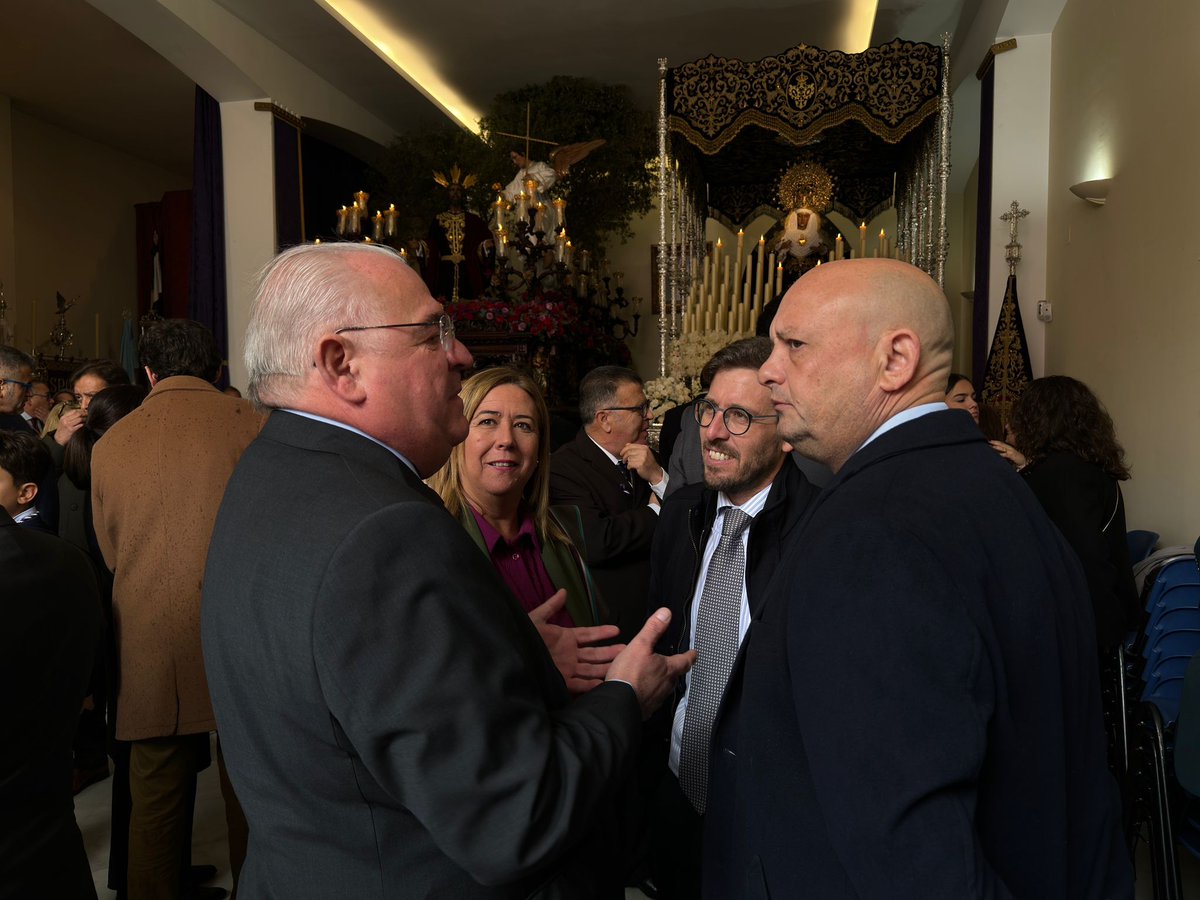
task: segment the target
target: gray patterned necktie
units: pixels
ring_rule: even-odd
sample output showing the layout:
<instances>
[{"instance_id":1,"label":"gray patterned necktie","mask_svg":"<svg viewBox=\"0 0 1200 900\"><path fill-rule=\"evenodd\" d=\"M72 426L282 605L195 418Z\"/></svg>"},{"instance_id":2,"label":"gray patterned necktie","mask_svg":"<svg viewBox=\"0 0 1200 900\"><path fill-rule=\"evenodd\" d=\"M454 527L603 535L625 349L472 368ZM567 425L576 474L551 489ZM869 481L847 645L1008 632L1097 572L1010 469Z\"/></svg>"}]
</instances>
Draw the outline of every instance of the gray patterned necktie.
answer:
<instances>
[{"instance_id":1,"label":"gray patterned necktie","mask_svg":"<svg viewBox=\"0 0 1200 900\"><path fill-rule=\"evenodd\" d=\"M711 729L738 650L741 601L745 576L745 552L741 536L752 518L740 509L730 507L725 510L722 535L708 567L704 587L696 614L695 645L700 654L689 676L689 690L680 750L679 773L681 787L697 811L702 814L706 808Z\"/></svg>"}]
</instances>

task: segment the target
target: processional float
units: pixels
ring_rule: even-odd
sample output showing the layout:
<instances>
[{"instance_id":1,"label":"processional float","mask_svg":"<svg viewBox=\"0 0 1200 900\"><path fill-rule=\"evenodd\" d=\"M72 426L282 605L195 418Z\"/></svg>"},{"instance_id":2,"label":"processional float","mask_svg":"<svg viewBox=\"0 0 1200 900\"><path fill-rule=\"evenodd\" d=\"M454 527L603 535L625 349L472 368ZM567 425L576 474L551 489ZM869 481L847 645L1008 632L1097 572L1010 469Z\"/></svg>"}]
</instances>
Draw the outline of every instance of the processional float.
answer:
<instances>
[{"instance_id":1,"label":"processional float","mask_svg":"<svg viewBox=\"0 0 1200 900\"><path fill-rule=\"evenodd\" d=\"M711 55L674 68L659 59L659 225L657 291L660 302L660 376L667 376L670 350L684 332L729 336L750 332L763 307L787 286L782 256L774 257L766 240L746 250L743 230L762 213L783 221L798 205L822 213L832 208L854 222L861 221L860 233L824 242L800 258L804 267L829 259L872 252L911 261L943 286L947 244L946 224L951 120L949 37L940 46L897 40L853 55L801 45L779 55L750 62ZM871 251L865 224L894 203L898 229L893 241L884 234ZM706 218L717 220L738 235L735 247L706 245ZM791 219L780 224L803 244L806 238Z\"/></svg>"}]
</instances>

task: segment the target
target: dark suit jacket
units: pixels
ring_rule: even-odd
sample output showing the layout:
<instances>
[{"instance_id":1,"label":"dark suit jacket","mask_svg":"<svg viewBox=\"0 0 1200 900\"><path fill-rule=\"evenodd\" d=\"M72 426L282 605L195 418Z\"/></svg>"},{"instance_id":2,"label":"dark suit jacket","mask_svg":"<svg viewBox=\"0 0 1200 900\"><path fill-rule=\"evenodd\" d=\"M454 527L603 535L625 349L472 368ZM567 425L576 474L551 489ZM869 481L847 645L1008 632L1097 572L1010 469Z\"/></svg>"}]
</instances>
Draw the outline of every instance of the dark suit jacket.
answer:
<instances>
[{"instance_id":1,"label":"dark suit jacket","mask_svg":"<svg viewBox=\"0 0 1200 900\"><path fill-rule=\"evenodd\" d=\"M650 549L659 515L647 506L651 493L649 486L635 474L631 473L632 494L621 491L622 477L618 469L581 429L574 440L554 453L551 458L551 500L557 505L578 506L582 518L586 545L583 549L585 559L610 610L611 622L620 628L622 641L628 642L642 627L648 614L645 603L650 571Z\"/></svg>"},{"instance_id":2,"label":"dark suit jacket","mask_svg":"<svg viewBox=\"0 0 1200 900\"><path fill-rule=\"evenodd\" d=\"M0 630L0 678L6 686L0 711L6 737L0 743L0 898L57 897L69 898L96 897L82 837L75 821L72 794L72 741L90 676L101 627L100 603L91 565L83 554L55 536L17 525L0 509L0 599L5 623Z\"/></svg>"},{"instance_id":3,"label":"dark suit jacket","mask_svg":"<svg viewBox=\"0 0 1200 900\"><path fill-rule=\"evenodd\" d=\"M823 898L1132 898L1132 873L1119 831L1115 783L1107 772L1091 611L1078 562L1025 485L994 453L967 415L946 410L900 425L856 452L819 496L807 521L795 533L760 616L752 624L715 728L705 831L705 897L723 899L807 896Z\"/></svg>"},{"instance_id":4,"label":"dark suit jacket","mask_svg":"<svg viewBox=\"0 0 1200 900\"><path fill-rule=\"evenodd\" d=\"M684 796L668 766L672 726L685 686L683 679L677 684L674 702L665 704L647 724L643 765L645 782L653 786L649 829L652 835L651 867L664 897L697 895L704 864L701 852L700 817ZM658 648L663 654L690 650L692 599L716 513L717 493L700 483L686 486L670 496L664 506L653 544L649 608L665 605L672 611L671 623ZM750 525L746 559L746 586L751 616L760 616L770 580L781 563L789 536L818 492L788 458L777 475L763 508Z\"/></svg>"},{"instance_id":5,"label":"dark suit jacket","mask_svg":"<svg viewBox=\"0 0 1200 900\"><path fill-rule=\"evenodd\" d=\"M464 531L412 472L387 449L350 431L276 411L237 465L218 516L206 570L202 612L204 657L225 758L251 830L238 894L251 898L524 898L554 879L570 879L579 860L589 828L603 821L607 796L631 771L640 730L638 703L628 685L605 683L572 703L534 627ZM546 896L592 896L567 887Z\"/></svg>"},{"instance_id":6,"label":"dark suit jacket","mask_svg":"<svg viewBox=\"0 0 1200 900\"><path fill-rule=\"evenodd\" d=\"M699 483L689 485L672 495L664 506L653 543L649 607L668 606L672 612L671 623L660 644L660 652L675 653L690 650L690 607L704 552L716 513L717 493ZM773 483L764 508L750 525L747 546L746 570L747 594L752 618L761 615L768 584L782 560L788 538L819 491L790 460L785 460ZM676 692L681 697L685 685L682 678Z\"/></svg>"},{"instance_id":7,"label":"dark suit jacket","mask_svg":"<svg viewBox=\"0 0 1200 900\"><path fill-rule=\"evenodd\" d=\"M1103 650L1113 649L1135 625L1137 614L1137 594L1129 558L1124 505L1116 480L1097 467L1072 454L1054 453L1022 470L1025 480L1079 558L1087 580L1095 617L1098 646Z\"/></svg>"}]
</instances>

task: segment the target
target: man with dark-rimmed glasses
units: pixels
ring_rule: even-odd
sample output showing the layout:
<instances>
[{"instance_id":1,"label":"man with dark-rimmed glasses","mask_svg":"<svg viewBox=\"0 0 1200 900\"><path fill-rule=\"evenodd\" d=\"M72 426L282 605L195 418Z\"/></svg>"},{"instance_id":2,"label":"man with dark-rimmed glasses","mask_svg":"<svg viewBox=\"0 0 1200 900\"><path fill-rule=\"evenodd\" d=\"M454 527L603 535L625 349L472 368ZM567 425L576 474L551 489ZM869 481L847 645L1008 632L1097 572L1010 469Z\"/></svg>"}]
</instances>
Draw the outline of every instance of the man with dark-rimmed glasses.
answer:
<instances>
[{"instance_id":1,"label":"man with dark-rimmed glasses","mask_svg":"<svg viewBox=\"0 0 1200 900\"><path fill-rule=\"evenodd\" d=\"M0 345L0 430L31 431L31 426L20 414L33 383L33 361L27 354L11 346Z\"/></svg>"},{"instance_id":2,"label":"man with dark-rimmed glasses","mask_svg":"<svg viewBox=\"0 0 1200 900\"><path fill-rule=\"evenodd\" d=\"M654 880L664 899L700 897L702 817L706 806L711 727L738 650L753 617L761 610L767 584L783 554L784 542L818 491L788 458L791 447L780 436L769 390L758 382L757 370L771 354L770 339L758 337L735 342L718 351L705 369L713 374L708 395L695 403L695 417L700 429L704 480L675 491L664 506L654 542L649 596L654 604L665 603L672 609L673 621L659 648L697 649L700 657L688 677L678 685L674 715L657 717L659 780L652 805L650 859Z\"/></svg>"},{"instance_id":3,"label":"man with dark-rimmed glasses","mask_svg":"<svg viewBox=\"0 0 1200 900\"><path fill-rule=\"evenodd\" d=\"M14 347L0 344L0 431L30 432L36 435L37 431L31 423L20 414L33 385L34 379L33 373L34 363L31 357ZM42 523L53 532L57 532L59 507L56 474L51 470L40 483L35 505Z\"/></svg>"},{"instance_id":4,"label":"man with dark-rimmed glasses","mask_svg":"<svg viewBox=\"0 0 1200 900\"><path fill-rule=\"evenodd\" d=\"M577 507L581 514L586 545L583 553L609 609L609 622L621 628L621 640L628 641L641 627L646 618L645 593L648 585L650 548L668 478L647 442L650 411L640 376L626 367L604 366L592 370L581 380L579 409L583 426L574 439L553 454L551 462L551 500L556 504Z\"/></svg>"}]
</instances>

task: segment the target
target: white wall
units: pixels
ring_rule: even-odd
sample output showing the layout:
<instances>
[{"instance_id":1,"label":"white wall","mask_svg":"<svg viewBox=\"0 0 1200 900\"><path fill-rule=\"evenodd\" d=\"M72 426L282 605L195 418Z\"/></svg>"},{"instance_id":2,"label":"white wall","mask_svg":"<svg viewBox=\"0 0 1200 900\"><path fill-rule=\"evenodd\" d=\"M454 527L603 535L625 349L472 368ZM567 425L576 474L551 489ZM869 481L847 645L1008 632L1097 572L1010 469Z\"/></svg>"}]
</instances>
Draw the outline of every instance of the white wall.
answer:
<instances>
[{"instance_id":1,"label":"white wall","mask_svg":"<svg viewBox=\"0 0 1200 900\"><path fill-rule=\"evenodd\" d=\"M222 148L224 165L228 348L230 382L244 391L249 383L243 355L245 333L249 322L255 275L276 253L272 113L254 110L254 100L221 103Z\"/></svg>"},{"instance_id":2,"label":"white wall","mask_svg":"<svg viewBox=\"0 0 1200 900\"><path fill-rule=\"evenodd\" d=\"M995 85L992 193L992 216L1006 213L1014 200L1030 213L1019 224L1018 240L1023 246L1021 262L1017 269L1017 284L1023 323L1035 377L1044 374L1046 325L1036 319L1037 302L1048 298L1046 261L1047 203L1050 133L1050 97L1046 87L1050 81L1052 40L1050 35L1019 35L1017 49L995 56ZM990 252L988 332L989 345L997 323L1009 272L1004 250L1010 239L1008 224L993 217Z\"/></svg>"},{"instance_id":3,"label":"white wall","mask_svg":"<svg viewBox=\"0 0 1200 900\"><path fill-rule=\"evenodd\" d=\"M75 335L75 347L67 352L77 357L105 356L114 357L119 353L123 309L137 313L134 204L159 201L164 192L189 188L190 179L62 129L14 108L12 114L13 248L13 279L1 273L9 303L9 319L16 327L18 346L28 351L33 344L32 321L36 305L37 343L48 341L56 306L56 291L77 302L66 321ZM3 224L3 189L0 177L0 228ZM100 316L99 336L95 326L96 313ZM0 170L4 161L0 148Z\"/></svg>"},{"instance_id":4,"label":"white wall","mask_svg":"<svg viewBox=\"0 0 1200 900\"><path fill-rule=\"evenodd\" d=\"M16 275L15 252L14 187L14 166L12 144L11 99L0 93L0 280L9 309L5 317L10 329L14 327L14 311L12 307L13 300L20 295ZM0 343L9 337L0 333Z\"/></svg>"},{"instance_id":5,"label":"white wall","mask_svg":"<svg viewBox=\"0 0 1200 900\"><path fill-rule=\"evenodd\" d=\"M1129 527L1159 531L1167 543L1193 543L1200 532L1200 391L1200 353L1196 350L1200 328L1200 220L1190 213L1200 195L1200 171L1194 156L1200 137L1194 90L1200 67L1194 44L1200 29L1200 3L1169 3L1170 14L1149 15L1142 7L1089 0L1069 0L1053 33L1049 183L1048 282L1056 319L1046 330L1046 372L1072 375L1086 382L1108 407L1134 472L1125 488ZM1106 207L1094 207L1068 193L1070 184L1110 175L1114 180Z\"/></svg>"}]
</instances>

